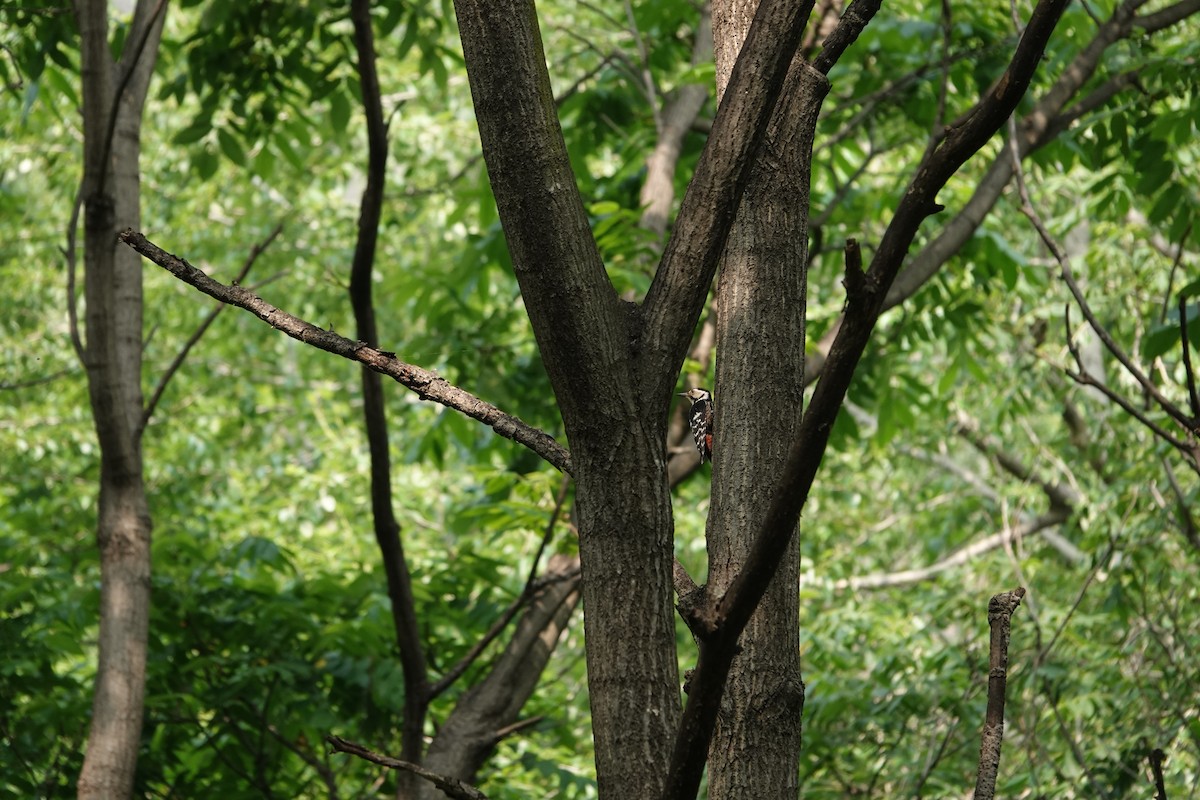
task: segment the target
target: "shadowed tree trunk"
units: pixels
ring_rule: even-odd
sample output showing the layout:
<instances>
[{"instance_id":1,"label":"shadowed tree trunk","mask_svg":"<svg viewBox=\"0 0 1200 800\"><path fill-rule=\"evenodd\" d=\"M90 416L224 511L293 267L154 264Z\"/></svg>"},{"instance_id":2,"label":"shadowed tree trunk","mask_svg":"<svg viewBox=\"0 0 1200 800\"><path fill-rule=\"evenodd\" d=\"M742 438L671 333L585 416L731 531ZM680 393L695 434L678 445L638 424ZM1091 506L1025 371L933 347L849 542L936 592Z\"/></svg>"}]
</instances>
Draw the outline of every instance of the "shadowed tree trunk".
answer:
<instances>
[{"instance_id":1,"label":"shadowed tree trunk","mask_svg":"<svg viewBox=\"0 0 1200 800\"><path fill-rule=\"evenodd\" d=\"M144 488L141 437L144 425L141 380L142 342L142 263L135 253L117 243L117 232L139 224L139 140L143 105L152 72L166 4L142 1L137 5L120 60L114 63L108 41L107 3L102 0L79 0L74 9L80 32L83 87L84 171L81 193L84 215L86 366L91 404L101 452L97 537L101 560L99 653L90 732L78 789L79 798L123 798L131 795L142 726L150 589L151 521Z\"/></svg>"}]
</instances>

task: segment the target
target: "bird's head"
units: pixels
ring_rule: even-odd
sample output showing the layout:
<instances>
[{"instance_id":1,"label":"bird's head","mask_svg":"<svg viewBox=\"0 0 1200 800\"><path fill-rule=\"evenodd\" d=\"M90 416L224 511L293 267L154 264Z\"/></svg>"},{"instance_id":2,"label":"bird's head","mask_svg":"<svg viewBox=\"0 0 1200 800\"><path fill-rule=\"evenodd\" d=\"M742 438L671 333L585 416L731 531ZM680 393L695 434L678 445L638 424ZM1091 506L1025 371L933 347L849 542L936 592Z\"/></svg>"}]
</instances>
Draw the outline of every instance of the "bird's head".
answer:
<instances>
[{"instance_id":1,"label":"bird's head","mask_svg":"<svg viewBox=\"0 0 1200 800\"><path fill-rule=\"evenodd\" d=\"M702 388L693 388L685 392L679 394L679 396L685 397L693 402L711 400L711 394L706 390Z\"/></svg>"}]
</instances>

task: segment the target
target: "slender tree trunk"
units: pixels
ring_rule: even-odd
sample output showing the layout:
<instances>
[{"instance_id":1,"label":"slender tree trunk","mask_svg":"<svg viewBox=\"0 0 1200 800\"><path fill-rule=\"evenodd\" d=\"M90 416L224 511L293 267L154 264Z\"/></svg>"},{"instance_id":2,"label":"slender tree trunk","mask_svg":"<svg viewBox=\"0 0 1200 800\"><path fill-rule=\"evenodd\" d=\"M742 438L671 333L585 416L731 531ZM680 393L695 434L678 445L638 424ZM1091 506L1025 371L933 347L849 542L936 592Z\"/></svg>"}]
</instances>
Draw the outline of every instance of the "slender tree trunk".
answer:
<instances>
[{"instance_id":1,"label":"slender tree trunk","mask_svg":"<svg viewBox=\"0 0 1200 800\"><path fill-rule=\"evenodd\" d=\"M115 65L108 48L106 3L101 0L80 0L75 7L82 41L84 144L84 246L87 350L85 359L93 414L101 451L97 538L101 559L101 585L98 665L88 745L78 785L79 798L122 798L131 796L141 735L150 594L151 521L144 488L141 442L143 407L141 385L142 333L142 266L137 254L117 243L118 230L139 226L139 135L143 103L153 67L163 15L145 2L138 4L122 61Z\"/></svg>"},{"instance_id":2,"label":"slender tree trunk","mask_svg":"<svg viewBox=\"0 0 1200 800\"><path fill-rule=\"evenodd\" d=\"M829 86L826 78L799 59L792 66L724 252L717 293L716 435L711 509L708 523L709 587L719 597L745 563L754 533L759 530L800 423L803 396L808 204L811 152L818 110ZM794 535L773 581L740 639L742 651L733 663L709 753L709 798L796 798L804 690L800 675L798 613L799 544ZM722 94L757 5L717 0L713 10L718 92Z\"/></svg>"}]
</instances>

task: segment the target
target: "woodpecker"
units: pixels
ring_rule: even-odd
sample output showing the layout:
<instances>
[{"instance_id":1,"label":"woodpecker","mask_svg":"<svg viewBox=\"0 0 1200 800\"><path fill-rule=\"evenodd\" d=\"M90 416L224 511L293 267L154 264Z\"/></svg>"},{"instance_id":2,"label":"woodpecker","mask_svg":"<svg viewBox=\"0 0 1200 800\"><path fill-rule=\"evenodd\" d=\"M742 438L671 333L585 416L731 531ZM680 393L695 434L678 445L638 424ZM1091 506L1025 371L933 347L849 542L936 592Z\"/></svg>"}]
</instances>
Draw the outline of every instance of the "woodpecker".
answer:
<instances>
[{"instance_id":1,"label":"woodpecker","mask_svg":"<svg viewBox=\"0 0 1200 800\"><path fill-rule=\"evenodd\" d=\"M678 395L693 401L688 415L691 431L702 462L706 460L711 461L712 457L714 414L714 403L711 395L707 390L700 388L694 388Z\"/></svg>"}]
</instances>

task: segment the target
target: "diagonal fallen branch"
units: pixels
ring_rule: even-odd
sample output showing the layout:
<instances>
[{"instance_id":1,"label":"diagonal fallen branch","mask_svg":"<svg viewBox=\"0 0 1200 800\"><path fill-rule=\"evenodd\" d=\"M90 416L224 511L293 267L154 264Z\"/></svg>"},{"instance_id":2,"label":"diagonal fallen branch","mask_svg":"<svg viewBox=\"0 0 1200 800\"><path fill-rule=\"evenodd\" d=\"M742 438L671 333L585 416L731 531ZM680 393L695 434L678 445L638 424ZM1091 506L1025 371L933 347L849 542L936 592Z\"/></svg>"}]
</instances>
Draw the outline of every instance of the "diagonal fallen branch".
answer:
<instances>
[{"instance_id":1,"label":"diagonal fallen branch","mask_svg":"<svg viewBox=\"0 0 1200 800\"><path fill-rule=\"evenodd\" d=\"M326 741L335 751L350 754L379 765L412 773L432 783L449 797L458 800L487 800L487 796L477 788L456 778L440 775L415 764L375 753L362 745L331 735L326 737Z\"/></svg>"},{"instance_id":2,"label":"diagonal fallen branch","mask_svg":"<svg viewBox=\"0 0 1200 800\"><path fill-rule=\"evenodd\" d=\"M458 411L489 426L498 434L530 449L562 472L571 474L570 453L548 434L480 399L431 372L399 360L395 355L325 330L275 307L245 288L225 285L212 279L186 261L159 248L140 233L127 228L118 238L137 252L183 281L215 299L251 312L273 327L302 342L362 364L395 380L416 393L420 399L433 401Z\"/></svg>"}]
</instances>

